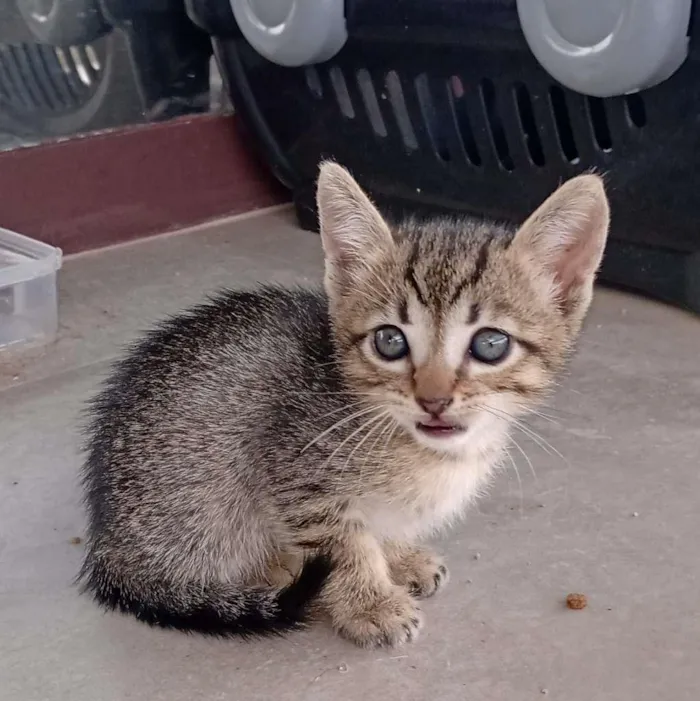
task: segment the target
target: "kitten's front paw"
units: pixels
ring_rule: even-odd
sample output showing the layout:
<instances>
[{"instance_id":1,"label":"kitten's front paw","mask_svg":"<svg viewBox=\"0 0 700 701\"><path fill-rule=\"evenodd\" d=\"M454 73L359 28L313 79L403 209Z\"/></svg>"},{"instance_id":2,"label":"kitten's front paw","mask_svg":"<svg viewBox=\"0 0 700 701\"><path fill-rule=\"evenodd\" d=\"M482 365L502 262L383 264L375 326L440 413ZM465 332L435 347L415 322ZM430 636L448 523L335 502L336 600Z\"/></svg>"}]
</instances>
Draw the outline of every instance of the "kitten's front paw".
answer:
<instances>
[{"instance_id":1,"label":"kitten's front paw","mask_svg":"<svg viewBox=\"0 0 700 701\"><path fill-rule=\"evenodd\" d=\"M403 588L393 587L389 593L372 597L363 608L357 609L353 604L347 612L334 611L334 625L342 636L365 648L397 646L416 639L423 622L421 613L412 597Z\"/></svg>"},{"instance_id":2,"label":"kitten's front paw","mask_svg":"<svg viewBox=\"0 0 700 701\"><path fill-rule=\"evenodd\" d=\"M441 557L427 549L417 548L412 548L409 550L405 550L395 559L390 562L392 580L397 584L406 587L411 594L419 598L427 598L433 595L449 581L449 572Z\"/></svg>"}]
</instances>

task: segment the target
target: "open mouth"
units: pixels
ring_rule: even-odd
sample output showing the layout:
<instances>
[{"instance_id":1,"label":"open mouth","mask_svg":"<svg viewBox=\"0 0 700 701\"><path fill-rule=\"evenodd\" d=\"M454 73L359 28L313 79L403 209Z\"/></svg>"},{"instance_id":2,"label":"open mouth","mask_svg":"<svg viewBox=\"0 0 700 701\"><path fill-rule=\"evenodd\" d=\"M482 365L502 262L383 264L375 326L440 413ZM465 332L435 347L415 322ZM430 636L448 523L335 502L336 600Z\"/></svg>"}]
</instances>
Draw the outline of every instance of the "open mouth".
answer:
<instances>
[{"instance_id":1,"label":"open mouth","mask_svg":"<svg viewBox=\"0 0 700 701\"><path fill-rule=\"evenodd\" d=\"M429 436L438 438L452 436L462 432L466 430L464 426L440 419L432 419L416 423L416 428L422 433Z\"/></svg>"}]
</instances>

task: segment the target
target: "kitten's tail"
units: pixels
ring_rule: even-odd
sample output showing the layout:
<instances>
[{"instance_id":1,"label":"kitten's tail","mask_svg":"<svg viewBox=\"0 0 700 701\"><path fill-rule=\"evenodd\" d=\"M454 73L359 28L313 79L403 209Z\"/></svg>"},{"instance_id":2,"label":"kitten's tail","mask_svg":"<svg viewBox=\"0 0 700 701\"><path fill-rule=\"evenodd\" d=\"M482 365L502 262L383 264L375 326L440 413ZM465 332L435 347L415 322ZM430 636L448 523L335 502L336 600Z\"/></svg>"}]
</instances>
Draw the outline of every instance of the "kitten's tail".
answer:
<instances>
[{"instance_id":1,"label":"kitten's tail","mask_svg":"<svg viewBox=\"0 0 700 701\"><path fill-rule=\"evenodd\" d=\"M232 636L249 637L277 634L299 627L307 620L309 606L320 592L331 570L329 557L320 555L307 560L297 578L282 590L265 587L240 588L224 583L215 583L208 585L194 584L172 590L165 587L138 587L138 595L134 588L110 575L103 567L93 562L85 564L79 576L83 590L91 593L99 604L105 608L133 615L139 620L149 625L214 636L228 637Z\"/></svg>"}]
</instances>

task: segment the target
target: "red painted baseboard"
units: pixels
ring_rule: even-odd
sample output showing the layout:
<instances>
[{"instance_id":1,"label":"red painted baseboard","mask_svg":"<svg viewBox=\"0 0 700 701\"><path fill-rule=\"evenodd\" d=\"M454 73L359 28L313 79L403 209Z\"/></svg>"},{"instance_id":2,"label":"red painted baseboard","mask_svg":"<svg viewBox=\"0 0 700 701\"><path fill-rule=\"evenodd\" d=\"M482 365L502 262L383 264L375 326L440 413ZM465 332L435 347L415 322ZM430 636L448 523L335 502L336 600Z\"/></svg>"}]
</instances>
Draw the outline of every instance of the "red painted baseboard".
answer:
<instances>
[{"instance_id":1,"label":"red painted baseboard","mask_svg":"<svg viewBox=\"0 0 700 701\"><path fill-rule=\"evenodd\" d=\"M290 195L269 173L253 154L234 116L200 115L158 124L135 127L0 153L0 226L58 246L67 254L191 226L211 219L250 211L287 201Z\"/></svg>"}]
</instances>

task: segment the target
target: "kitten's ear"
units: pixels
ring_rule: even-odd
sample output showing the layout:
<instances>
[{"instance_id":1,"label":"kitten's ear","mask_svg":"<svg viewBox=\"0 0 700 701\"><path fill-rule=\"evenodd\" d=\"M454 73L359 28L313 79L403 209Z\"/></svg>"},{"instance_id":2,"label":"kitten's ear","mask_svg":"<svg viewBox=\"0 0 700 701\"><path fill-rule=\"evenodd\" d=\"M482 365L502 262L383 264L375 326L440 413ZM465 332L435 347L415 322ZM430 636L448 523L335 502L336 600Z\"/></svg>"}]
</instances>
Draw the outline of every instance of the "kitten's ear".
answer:
<instances>
[{"instance_id":1,"label":"kitten's ear","mask_svg":"<svg viewBox=\"0 0 700 701\"><path fill-rule=\"evenodd\" d=\"M565 183L532 214L516 234L512 246L518 255L524 255L549 274L554 283L555 289L551 291L567 312L582 318L590 302L593 282L603 255L609 226L609 207L602 179L595 175L589 174L574 178Z\"/></svg>"},{"instance_id":2,"label":"kitten's ear","mask_svg":"<svg viewBox=\"0 0 700 701\"><path fill-rule=\"evenodd\" d=\"M340 268L351 266L354 261L359 261L378 249L385 249L392 244L392 238L388 226L372 202L345 168L331 161L327 161L321 164L317 190L317 202L322 242L327 261Z\"/></svg>"}]
</instances>

